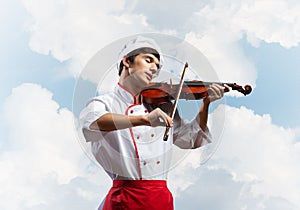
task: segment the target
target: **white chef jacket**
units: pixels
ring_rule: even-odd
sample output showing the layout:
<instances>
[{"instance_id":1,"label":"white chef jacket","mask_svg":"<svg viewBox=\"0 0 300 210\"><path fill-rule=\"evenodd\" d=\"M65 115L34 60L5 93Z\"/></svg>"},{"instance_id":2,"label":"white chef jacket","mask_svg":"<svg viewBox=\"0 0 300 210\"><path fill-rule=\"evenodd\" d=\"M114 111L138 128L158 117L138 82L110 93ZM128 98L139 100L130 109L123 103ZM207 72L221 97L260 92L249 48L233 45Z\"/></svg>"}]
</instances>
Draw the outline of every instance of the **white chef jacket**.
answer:
<instances>
[{"instance_id":1,"label":"white chef jacket","mask_svg":"<svg viewBox=\"0 0 300 210\"><path fill-rule=\"evenodd\" d=\"M194 148L194 143L197 139L202 140L202 145L212 142L209 131L203 132L196 120L189 122L185 120L178 122L174 121L172 129L170 129L169 137L167 141L163 141L163 136L166 128L162 126L157 127L145 126L139 126L107 132L98 130L91 130L90 125L100 117L107 113L114 113L130 115L146 115L148 111L143 104L137 104L135 96L119 84L118 84L112 92L101 95L91 99L82 111L80 115L80 119L84 136L87 142L91 142L92 152L96 159L113 180L166 180L168 171L170 166L172 146L173 143L179 147L185 149L190 149Z\"/></svg>"}]
</instances>

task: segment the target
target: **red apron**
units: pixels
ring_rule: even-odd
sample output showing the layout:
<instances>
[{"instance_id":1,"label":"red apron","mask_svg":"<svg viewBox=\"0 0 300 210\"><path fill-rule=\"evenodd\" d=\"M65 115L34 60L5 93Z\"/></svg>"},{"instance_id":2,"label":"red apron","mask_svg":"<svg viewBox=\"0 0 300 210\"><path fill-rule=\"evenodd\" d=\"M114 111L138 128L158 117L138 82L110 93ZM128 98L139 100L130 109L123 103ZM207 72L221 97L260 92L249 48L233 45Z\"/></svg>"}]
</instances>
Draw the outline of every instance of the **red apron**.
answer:
<instances>
[{"instance_id":1,"label":"red apron","mask_svg":"<svg viewBox=\"0 0 300 210\"><path fill-rule=\"evenodd\" d=\"M165 180L114 180L113 185L106 197L104 205L102 210L173 210L173 198L171 193L168 188Z\"/></svg>"}]
</instances>

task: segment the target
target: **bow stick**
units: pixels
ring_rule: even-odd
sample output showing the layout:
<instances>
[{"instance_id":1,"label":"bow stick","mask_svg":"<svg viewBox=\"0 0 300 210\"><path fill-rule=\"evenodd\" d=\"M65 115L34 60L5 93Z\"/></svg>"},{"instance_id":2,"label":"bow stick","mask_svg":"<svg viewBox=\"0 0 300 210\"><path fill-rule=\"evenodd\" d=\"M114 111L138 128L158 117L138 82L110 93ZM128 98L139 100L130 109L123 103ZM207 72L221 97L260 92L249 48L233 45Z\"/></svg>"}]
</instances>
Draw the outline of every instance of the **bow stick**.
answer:
<instances>
[{"instance_id":1,"label":"bow stick","mask_svg":"<svg viewBox=\"0 0 300 210\"><path fill-rule=\"evenodd\" d=\"M174 101L170 115L173 121L177 107L178 102L180 94L181 94L182 88L184 81L184 77L186 70L188 67L188 63L186 62L184 66L183 72L181 76L180 82L176 96L175 101ZM170 128L171 127L166 127L166 128L163 139L165 141L169 140L168 139Z\"/></svg>"}]
</instances>

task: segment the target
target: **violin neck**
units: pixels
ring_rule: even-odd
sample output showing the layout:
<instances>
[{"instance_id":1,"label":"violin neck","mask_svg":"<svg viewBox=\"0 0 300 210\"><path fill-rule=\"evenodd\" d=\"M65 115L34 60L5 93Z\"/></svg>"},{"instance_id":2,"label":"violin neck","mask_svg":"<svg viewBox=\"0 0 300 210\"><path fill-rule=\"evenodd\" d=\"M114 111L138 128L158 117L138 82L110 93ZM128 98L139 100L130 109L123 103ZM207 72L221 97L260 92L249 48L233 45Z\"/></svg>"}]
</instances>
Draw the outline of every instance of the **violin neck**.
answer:
<instances>
[{"instance_id":1,"label":"violin neck","mask_svg":"<svg viewBox=\"0 0 300 210\"><path fill-rule=\"evenodd\" d=\"M215 82L211 82L195 81L186 81L185 80L184 85L191 86L209 86L213 84L218 84L222 86L227 85L230 87L232 87L236 84L234 83L229 83Z\"/></svg>"}]
</instances>

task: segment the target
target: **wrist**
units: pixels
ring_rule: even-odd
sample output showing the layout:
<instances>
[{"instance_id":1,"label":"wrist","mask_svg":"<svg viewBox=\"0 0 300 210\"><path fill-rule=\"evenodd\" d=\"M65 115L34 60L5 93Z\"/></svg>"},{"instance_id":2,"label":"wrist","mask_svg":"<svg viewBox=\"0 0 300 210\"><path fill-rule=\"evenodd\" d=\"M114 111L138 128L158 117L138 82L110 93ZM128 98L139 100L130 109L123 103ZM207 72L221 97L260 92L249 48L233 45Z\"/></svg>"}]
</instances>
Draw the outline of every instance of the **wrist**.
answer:
<instances>
[{"instance_id":1,"label":"wrist","mask_svg":"<svg viewBox=\"0 0 300 210\"><path fill-rule=\"evenodd\" d=\"M211 101L210 101L209 97L205 97L205 99L204 97L202 101L204 105L208 106L209 105Z\"/></svg>"},{"instance_id":2,"label":"wrist","mask_svg":"<svg viewBox=\"0 0 300 210\"><path fill-rule=\"evenodd\" d=\"M142 126L143 125L150 126L151 125L150 122L149 115L141 115Z\"/></svg>"}]
</instances>

